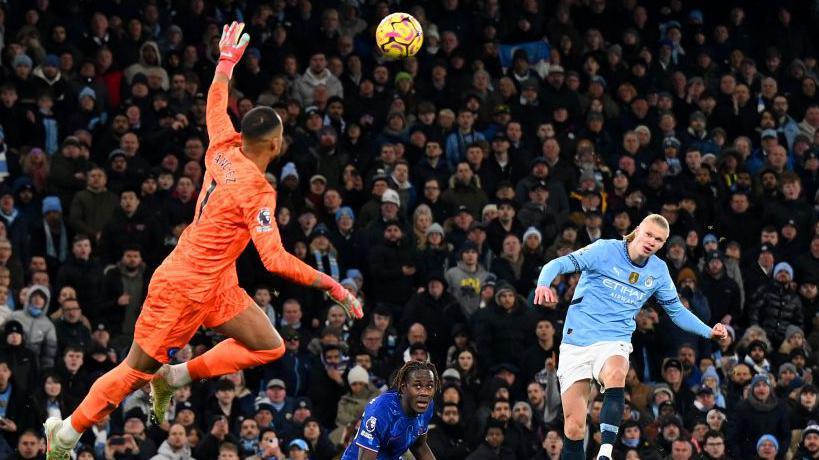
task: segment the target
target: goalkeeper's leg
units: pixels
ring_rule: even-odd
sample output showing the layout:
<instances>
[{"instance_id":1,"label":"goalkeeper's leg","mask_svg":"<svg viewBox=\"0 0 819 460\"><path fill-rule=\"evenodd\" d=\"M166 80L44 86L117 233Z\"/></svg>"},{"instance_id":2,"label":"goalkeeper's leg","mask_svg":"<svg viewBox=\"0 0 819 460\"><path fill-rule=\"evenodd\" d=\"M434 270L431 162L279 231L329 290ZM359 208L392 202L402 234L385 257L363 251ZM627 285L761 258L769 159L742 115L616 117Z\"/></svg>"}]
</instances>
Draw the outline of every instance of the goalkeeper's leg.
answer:
<instances>
[{"instance_id":1,"label":"goalkeeper's leg","mask_svg":"<svg viewBox=\"0 0 819 460\"><path fill-rule=\"evenodd\" d=\"M68 459L71 450L78 441L82 433L116 409L124 398L133 391L143 386L150 381L153 373L160 367L160 363L144 351L135 341L126 360L101 377L95 382L82 402L69 417L61 421L57 418L49 418L45 424L45 428L47 439L47 459Z\"/></svg>"},{"instance_id":2,"label":"goalkeeper's leg","mask_svg":"<svg viewBox=\"0 0 819 460\"><path fill-rule=\"evenodd\" d=\"M285 353L285 347L282 339L270 322L267 316L249 297L245 309L226 321L211 328L230 338L221 342L205 353L188 362L163 368L157 375L157 380L164 379L169 386L175 388L193 381L232 373L242 369L258 366L279 358Z\"/></svg>"}]
</instances>

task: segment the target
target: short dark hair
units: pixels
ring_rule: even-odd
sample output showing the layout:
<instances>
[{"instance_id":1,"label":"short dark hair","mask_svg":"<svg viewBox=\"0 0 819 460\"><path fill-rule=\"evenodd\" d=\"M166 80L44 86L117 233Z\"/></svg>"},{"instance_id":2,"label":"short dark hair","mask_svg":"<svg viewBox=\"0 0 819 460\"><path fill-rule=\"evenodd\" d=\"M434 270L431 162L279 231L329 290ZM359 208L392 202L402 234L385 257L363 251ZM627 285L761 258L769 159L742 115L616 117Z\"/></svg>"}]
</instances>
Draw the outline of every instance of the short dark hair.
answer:
<instances>
[{"instance_id":1,"label":"short dark hair","mask_svg":"<svg viewBox=\"0 0 819 460\"><path fill-rule=\"evenodd\" d=\"M77 344L71 344L66 346L63 352L63 356L65 356L70 352L76 352L85 354L83 347Z\"/></svg>"},{"instance_id":2,"label":"short dark hair","mask_svg":"<svg viewBox=\"0 0 819 460\"><path fill-rule=\"evenodd\" d=\"M706 443L709 438L719 438L724 440L726 436L722 433L718 431L714 430L710 430L705 433L703 439Z\"/></svg>"},{"instance_id":3,"label":"short dark hair","mask_svg":"<svg viewBox=\"0 0 819 460\"><path fill-rule=\"evenodd\" d=\"M265 106L260 106L252 109L245 115L241 121L241 131L244 138L250 140L257 140L267 135L281 127L280 119L276 113L272 108Z\"/></svg>"},{"instance_id":4,"label":"short dark hair","mask_svg":"<svg viewBox=\"0 0 819 460\"><path fill-rule=\"evenodd\" d=\"M493 401L492 406L492 410L494 410L499 403L503 403L509 406L511 410L512 405L509 400L510 399L502 398L495 398Z\"/></svg>"}]
</instances>

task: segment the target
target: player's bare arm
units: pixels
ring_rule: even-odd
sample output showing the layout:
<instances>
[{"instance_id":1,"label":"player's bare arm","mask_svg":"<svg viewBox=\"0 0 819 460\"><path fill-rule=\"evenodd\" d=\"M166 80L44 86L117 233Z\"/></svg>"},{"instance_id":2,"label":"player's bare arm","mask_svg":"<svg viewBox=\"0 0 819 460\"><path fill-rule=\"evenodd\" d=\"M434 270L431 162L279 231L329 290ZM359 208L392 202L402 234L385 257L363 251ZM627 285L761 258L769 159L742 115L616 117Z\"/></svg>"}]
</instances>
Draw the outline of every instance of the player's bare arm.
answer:
<instances>
[{"instance_id":1,"label":"player's bare arm","mask_svg":"<svg viewBox=\"0 0 819 460\"><path fill-rule=\"evenodd\" d=\"M377 456L377 452L364 448L360 448L359 451L358 460L376 460Z\"/></svg>"},{"instance_id":2,"label":"player's bare arm","mask_svg":"<svg viewBox=\"0 0 819 460\"><path fill-rule=\"evenodd\" d=\"M428 445L427 440L427 434L424 434L417 439L415 443L410 450L414 457L418 460L435 460L435 457Z\"/></svg>"}]
</instances>

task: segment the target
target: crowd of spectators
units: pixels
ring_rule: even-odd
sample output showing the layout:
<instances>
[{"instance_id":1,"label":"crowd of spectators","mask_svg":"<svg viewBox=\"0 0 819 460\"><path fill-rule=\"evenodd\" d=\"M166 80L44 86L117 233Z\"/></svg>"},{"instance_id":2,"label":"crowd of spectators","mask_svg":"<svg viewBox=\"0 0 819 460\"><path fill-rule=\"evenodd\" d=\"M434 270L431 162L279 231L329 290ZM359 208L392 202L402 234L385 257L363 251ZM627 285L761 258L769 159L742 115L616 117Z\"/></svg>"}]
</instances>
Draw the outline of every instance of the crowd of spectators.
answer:
<instances>
[{"instance_id":1,"label":"crowd of spectators","mask_svg":"<svg viewBox=\"0 0 819 460\"><path fill-rule=\"evenodd\" d=\"M48 1L7 0L0 5L0 350L0 458L37 459L44 457L41 423L48 416L68 416L98 377L126 355L152 272L171 250L194 215L204 170L206 93L218 58L222 23L244 20L252 40L233 77L229 113L236 122L255 105L271 105L284 120L284 155L265 175L277 191L276 219L284 247L361 297L366 318L353 323L318 291L282 282L264 269L251 243L237 263L238 278L283 336L288 351L278 362L178 389L164 425L150 424L148 388L137 391L115 412L84 435L76 457L81 460L333 459L355 435L364 405L387 387L391 374L406 360L431 360L443 376L428 441L437 459L559 459L562 444L562 417L556 373L563 322L579 275L562 275L552 284L561 301L546 307L532 307L530 294L543 263L602 238L622 238L651 211L665 216L672 232L660 256L667 262L683 303L705 322L729 325L730 340L717 345L678 330L652 300L637 316L623 421L615 459L819 459L819 410L813 378L819 349L817 286L819 279L819 92L817 8L815 2L781 1L498 0L403 2L351 0L204 1L198 0ZM396 7L413 14L424 27L424 46L416 57L390 62L380 59L373 45L374 25ZM211 347L221 337L203 329L171 358L181 363ZM586 452L597 452L601 395L590 404Z\"/></svg>"}]
</instances>

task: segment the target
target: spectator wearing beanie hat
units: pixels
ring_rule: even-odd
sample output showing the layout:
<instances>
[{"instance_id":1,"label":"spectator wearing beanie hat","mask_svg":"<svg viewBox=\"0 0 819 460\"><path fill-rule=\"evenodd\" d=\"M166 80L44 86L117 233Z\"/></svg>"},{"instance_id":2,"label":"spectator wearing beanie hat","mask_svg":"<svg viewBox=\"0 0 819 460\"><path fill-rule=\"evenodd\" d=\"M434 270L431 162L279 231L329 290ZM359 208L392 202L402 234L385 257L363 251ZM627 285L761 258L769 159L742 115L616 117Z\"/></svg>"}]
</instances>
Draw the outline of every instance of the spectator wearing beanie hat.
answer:
<instances>
[{"instance_id":1,"label":"spectator wearing beanie hat","mask_svg":"<svg viewBox=\"0 0 819 460\"><path fill-rule=\"evenodd\" d=\"M793 285L793 268L786 262L780 262L773 269L773 279L764 285L758 287L749 298L748 316L750 324L758 324L764 329L772 344L776 347L784 340L786 331L789 326L793 325L801 328L804 323L801 300Z\"/></svg>"},{"instance_id":2,"label":"spectator wearing beanie hat","mask_svg":"<svg viewBox=\"0 0 819 460\"><path fill-rule=\"evenodd\" d=\"M802 430L801 434L800 445L793 458L802 460L805 459L814 459L819 458L819 426L814 419Z\"/></svg>"},{"instance_id":3,"label":"spectator wearing beanie hat","mask_svg":"<svg viewBox=\"0 0 819 460\"><path fill-rule=\"evenodd\" d=\"M371 273L372 283L368 298L372 302L384 302L394 305L402 305L411 295L413 280L416 271L412 248L406 238L401 225L397 220L384 221L382 235L372 249L369 255L369 265Z\"/></svg>"},{"instance_id":4,"label":"spectator wearing beanie hat","mask_svg":"<svg viewBox=\"0 0 819 460\"><path fill-rule=\"evenodd\" d=\"M756 448L757 458L761 460L772 460L777 459L780 446L779 442L776 437L770 434L765 434L759 438L756 444Z\"/></svg>"},{"instance_id":5,"label":"spectator wearing beanie hat","mask_svg":"<svg viewBox=\"0 0 819 460\"><path fill-rule=\"evenodd\" d=\"M336 250L340 266L345 267L351 267L363 265L364 243L361 237L361 234L356 232L355 225L356 221L355 214L352 208L348 206L342 206L336 211L334 216L335 224L331 230L329 238Z\"/></svg>"},{"instance_id":6,"label":"spectator wearing beanie hat","mask_svg":"<svg viewBox=\"0 0 819 460\"><path fill-rule=\"evenodd\" d=\"M728 435L729 449L737 458L747 459L754 458L760 437L766 434L770 434L784 445L789 445L791 437L789 416L787 406L774 395L773 389L766 375L756 375L751 381L746 398L741 401L729 417L730 422Z\"/></svg>"},{"instance_id":7,"label":"spectator wearing beanie hat","mask_svg":"<svg viewBox=\"0 0 819 460\"><path fill-rule=\"evenodd\" d=\"M711 251L706 254L701 264L702 268L702 279L700 285L703 293L708 300L712 318L725 324L736 324L741 315L741 290L738 284L727 272L729 263L723 255L717 251ZM734 266L736 266L736 262L730 261Z\"/></svg>"},{"instance_id":8,"label":"spectator wearing beanie hat","mask_svg":"<svg viewBox=\"0 0 819 460\"><path fill-rule=\"evenodd\" d=\"M53 323L46 314L49 308L51 297L49 288L42 285L33 285L28 288L28 295L23 308L12 313L11 319L19 322L23 327L26 338L26 346L36 355L38 367L42 369L53 367L57 353L57 340L56 329Z\"/></svg>"},{"instance_id":9,"label":"spectator wearing beanie hat","mask_svg":"<svg viewBox=\"0 0 819 460\"><path fill-rule=\"evenodd\" d=\"M771 358L774 364L778 366L790 360L790 355L792 350L801 349L803 353L807 356L806 349L810 351L810 345L806 342L806 338L803 330L799 326L791 325L786 328L785 337L783 341Z\"/></svg>"},{"instance_id":10,"label":"spectator wearing beanie hat","mask_svg":"<svg viewBox=\"0 0 819 460\"><path fill-rule=\"evenodd\" d=\"M520 366L523 351L533 344L535 338L531 331L535 330L536 320L529 311L525 301L521 299L512 285L504 281L499 281L495 289L494 300L493 304L479 311L474 321L480 326L476 328L475 337L478 348L478 353L482 360L481 364L489 368L496 364L507 362Z\"/></svg>"},{"instance_id":11,"label":"spectator wearing beanie hat","mask_svg":"<svg viewBox=\"0 0 819 460\"><path fill-rule=\"evenodd\" d=\"M347 380L350 389L338 400L334 429L330 435L331 439L335 439L340 440L342 434L347 425L354 422L360 417L369 401L380 393L370 382L370 377L366 369L358 364L348 371Z\"/></svg>"},{"instance_id":12,"label":"spectator wearing beanie hat","mask_svg":"<svg viewBox=\"0 0 819 460\"><path fill-rule=\"evenodd\" d=\"M465 318L448 291L442 271L431 271L426 276L424 288L412 296L405 307L399 330L408 330L413 323L421 323L425 328L428 334L427 344L433 357L437 358L445 355L449 341L451 325L460 322L465 322Z\"/></svg>"},{"instance_id":13,"label":"spectator wearing beanie hat","mask_svg":"<svg viewBox=\"0 0 819 460\"><path fill-rule=\"evenodd\" d=\"M37 355L26 346L26 337L23 325L18 320L10 319L4 323L4 334L0 350L0 361L5 361L8 365L16 382L24 388L34 388L34 385L38 385L39 378L36 365L37 359Z\"/></svg>"}]
</instances>

